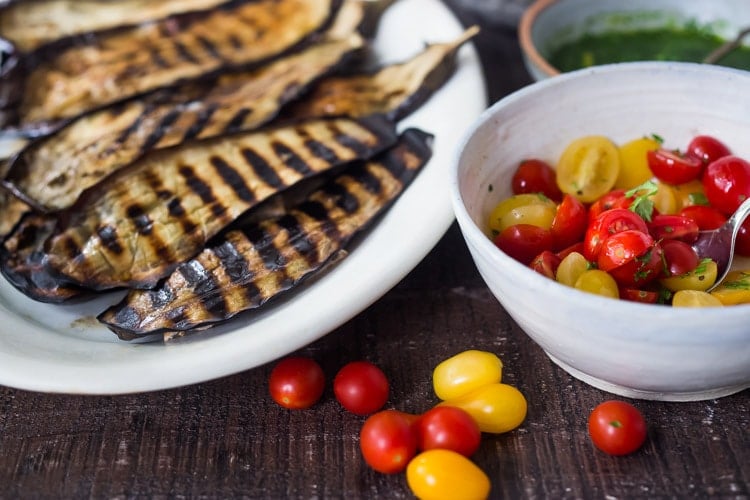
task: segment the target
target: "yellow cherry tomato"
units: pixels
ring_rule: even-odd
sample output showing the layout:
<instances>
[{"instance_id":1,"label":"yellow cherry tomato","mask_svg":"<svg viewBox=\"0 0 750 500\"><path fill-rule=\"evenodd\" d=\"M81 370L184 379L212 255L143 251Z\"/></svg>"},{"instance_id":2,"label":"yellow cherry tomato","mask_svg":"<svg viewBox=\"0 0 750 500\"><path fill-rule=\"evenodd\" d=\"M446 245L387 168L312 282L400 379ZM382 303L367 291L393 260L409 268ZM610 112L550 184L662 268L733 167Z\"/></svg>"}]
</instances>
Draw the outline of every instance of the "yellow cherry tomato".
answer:
<instances>
[{"instance_id":1,"label":"yellow cherry tomato","mask_svg":"<svg viewBox=\"0 0 750 500\"><path fill-rule=\"evenodd\" d=\"M673 276L659 280L662 285L669 290L675 292L682 290L692 290L705 291L713 285L717 278L717 266L715 262L706 258L693 270L687 273L677 276Z\"/></svg>"},{"instance_id":2,"label":"yellow cherry tomato","mask_svg":"<svg viewBox=\"0 0 750 500\"><path fill-rule=\"evenodd\" d=\"M686 183L674 185L672 186L675 196L678 208L680 210L685 207L695 205L703 205L707 204L707 200L702 182L697 179Z\"/></svg>"},{"instance_id":3,"label":"yellow cherry tomato","mask_svg":"<svg viewBox=\"0 0 750 500\"><path fill-rule=\"evenodd\" d=\"M616 282L613 277L604 271L596 269L591 269L582 273L575 282L574 287L579 290L594 294L619 299L619 289Z\"/></svg>"},{"instance_id":4,"label":"yellow cherry tomato","mask_svg":"<svg viewBox=\"0 0 750 500\"><path fill-rule=\"evenodd\" d=\"M674 295L672 299L672 306L677 307L712 307L723 306L722 302L717 298L709 293L704 291L692 290L679 290Z\"/></svg>"},{"instance_id":5,"label":"yellow cherry tomato","mask_svg":"<svg viewBox=\"0 0 750 500\"><path fill-rule=\"evenodd\" d=\"M485 385L465 395L442 402L438 406L444 405L457 407L462 409L471 415L477 423L482 432L499 434L510 431L518 427L526 417L527 407L526 399L520 391L514 387L507 384L495 383Z\"/></svg>"},{"instance_id":6,"label":"yellow cherry tomato","mask_svg":"<svg viewBox=\"0 0 750 500\"><path fill-rule=\"evenodd\" d=\"M533 210L537 208L537 216L540 220L545 218L550 219L545 228L548 229L556 212L556 205L552 200L541 194L517 194L503 200L497 204L490 215L489 223L489 227L493 234L499 234L504 229L509 226L521 222L514 222L512 221L524 218L524 209L526 209L526 220L533 219Z\"/></svg>"},{"instance_id":7,"label":"yellow cherry tomato","mask_svg":"<svg viewBox=\"0 0 750 500\"><path fill-rule=\"evenodd\" d=\"M412 459L407 466L406 473L407 482L413 494L418 498L422 500L481 500L489 497L490 487L490 481L486 474L473 462L459 453L445 449L432 449L421 453Z\"/></svg>"},{"instance_id":8,"label":"yellow cherry tomato","mask_svg":"<svg viewBox=\"0 0 750 500\"><path fill-rule=\"evenodd\" d=\"M518 207L511 210L502 217L500 221L499 228L501 232L508 227L518 224L531 224L546 229L550 229L554 218L556 214L556 207L545 204L531 204Z\"/></svg>"},{"instance_id":9,"label":"yellow cherry tomato","mask_svg":"<svg viewBox=\"0 0 750 500\"><path fill-rule=\"evenodd\" d=\"M661 145L655 139L645 137L630 141L622 145L618 148L620 160L620 170L615 183L614 188L620 189L629 190L638 186L651 179L653 175L648 164L647 153L649 151L658 149Z\"/></svg>"},{"instance_id":10,"label":"yellow cherry tomato","mask_svg":"<svg viewBox=\"0 0 750 500\"><path fill-rule=\"evenodd\" d=\"M556 281L568 286L573 287L580 276L589 269L589 263L581 253L577 252L571 252L561 260L561 261L556 272Z\"/></svg>"},{"instance_id":11,"label":"yellow cherry tomato","mask_svg":"<svg viewBox=\"0 0 750 500\"><path fill-rule=\"evenodd\" d=\"M711 291L711 295L717 298L723 305L735 305L739 304L750 303L750 270L739 270L735 271L731 271L722 281L717 288Z\"/></svg>"},{"instance_id":12,"label":"yellow cherry tomato","mask_svg":"<svg viewBox=\"0 0 750 500\"><path fill-rule=\"evenodd\" d=\"M657 188L656 193L649 196L649 199L654 203L654 207L659 214L676 214L681 208L674 186L656 179L652 179Z\"/></svg>"},{"instance_id":13,"label":"yellow cherry tomato","mask_svg":"<svg viewBox=\"0 0 750 500\"><path fill-rule=\"evenodd\" d=\"M433 372L433 387L438 399L445 400L457 398L488 384L498 383L501 381L503 364L499 357L493 353L479 350L467 350L449 358L437 365Z\"/></svg>"},{"instance_id":14,"label":"yellow cherry tomato","mask_svg":"<svg viewBox=\"0 0 750 500\"><path fill-rule=\"evenodd\" d=\"M571 194L584 203L591 203L612 189L620 172L620 159L617 147L611 140L603 136L585 136L570 143L563 152L557 164L556 175L558 186L563 193Z\"/></svg>"}]
</instances>

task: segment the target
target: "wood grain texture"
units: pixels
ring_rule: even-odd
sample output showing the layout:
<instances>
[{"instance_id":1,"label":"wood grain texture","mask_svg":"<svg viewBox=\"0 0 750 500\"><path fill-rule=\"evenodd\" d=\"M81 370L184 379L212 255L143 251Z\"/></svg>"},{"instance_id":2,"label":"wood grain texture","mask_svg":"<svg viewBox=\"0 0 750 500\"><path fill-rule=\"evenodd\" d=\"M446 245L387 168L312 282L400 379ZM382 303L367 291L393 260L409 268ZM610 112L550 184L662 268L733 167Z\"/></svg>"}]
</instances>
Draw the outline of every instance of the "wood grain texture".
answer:
<instances>
[{"instance_id":1,"label":"wood grain texture","mask_svg":"<svg viewBox=\"0 0 750 500\"><path fill-rule=\"evenodd\" d=\"M106 397L47 395L0 387L0 498L335 498L412 498L403 474L383 475L370 470L360 458L358 433L364 419L344 411L333 398L330 381L344 362L365 358L381 366L393 384L388 406L410 412L422 412L436 403L430 380L433 367L443 359L469 347L497 352L505 363L504 381L518 387L529 399L528 417L519 429L505 435L485 436L474 460L492 479L492 498L566 499L693 498L750 499L750 390L723 399L694 403L635 402L650 423L647 442L639 452L625 457L610 457L594 449L586 434L586 417L596 404L613 396L578 382L548 360L493 299L475 269L455 224L423 262L388 294L340 328L300 352L320 361L330 382L320 403L306 411L288 411L274 404L266 393L271 364L228 377L187 387L144 394ZM519 58L513 30L485 32L477 39L488 71L488 84L493 100L528 82Z\"/></svg>"}]
</instances>

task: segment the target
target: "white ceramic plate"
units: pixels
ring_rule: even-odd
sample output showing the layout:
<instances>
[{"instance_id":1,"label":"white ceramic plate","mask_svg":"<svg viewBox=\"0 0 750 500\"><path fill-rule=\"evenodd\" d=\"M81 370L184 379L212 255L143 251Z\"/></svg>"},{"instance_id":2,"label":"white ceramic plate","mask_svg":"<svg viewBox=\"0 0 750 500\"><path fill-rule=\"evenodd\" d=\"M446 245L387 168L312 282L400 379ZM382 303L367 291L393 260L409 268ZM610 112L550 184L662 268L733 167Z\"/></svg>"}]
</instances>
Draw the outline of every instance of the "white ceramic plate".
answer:
<instances>
[{"instance_id":1,"label":"white ceramic plate","mask_svg":"<svg viewBox=\"0 0 750 500\"><path fill-rule=\"evenodd\" d=\"M123 342L96 321L95 316L120 296L109 294L83 304L58 306L34 302L13 289L3 278L0 283L0 384L36 391L89 394L110 394L149 391L196 383L238 372L266 363L311 343L361 312L401 280L433 247L451 224L453 217L448 188L448 169L460 136L486 106L486 94L479 61L473 47L466 45L459 54L459 66L453 78L417 112L402 122L401 127L416 126L435 134L434 155L416 180L349 255L328 273L258 314L245 316L214 329L168 343L135 344ZM458 36L464 29L439 0L399 0L385 13L374 45L381 61L393 62L405 59L421 50L425 42L444 42Z\"/></svg>"}]
</instances>

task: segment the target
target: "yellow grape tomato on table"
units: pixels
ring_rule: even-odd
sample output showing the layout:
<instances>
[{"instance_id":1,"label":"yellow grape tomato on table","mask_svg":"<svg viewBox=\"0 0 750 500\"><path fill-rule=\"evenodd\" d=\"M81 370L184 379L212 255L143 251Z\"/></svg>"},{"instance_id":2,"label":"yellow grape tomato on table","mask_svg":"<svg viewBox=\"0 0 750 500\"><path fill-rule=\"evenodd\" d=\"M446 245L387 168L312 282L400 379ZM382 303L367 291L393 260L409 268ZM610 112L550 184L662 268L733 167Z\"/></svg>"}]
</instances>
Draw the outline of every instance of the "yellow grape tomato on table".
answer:
<instances>
[{"instance_id":1,"label":"yellow grape tomato on table","mask_svg":"<svg viewBox=\"0 0 750 500\"><path fill-rule=\"evenodd\" d=\"M438 398L442 400L448 400L457 398L485 385L501 382L503 365L499 357L491 352L476 350L467 350L443 361L434 368L433 375L433 388Z\"/></svg>"}]
</instances>

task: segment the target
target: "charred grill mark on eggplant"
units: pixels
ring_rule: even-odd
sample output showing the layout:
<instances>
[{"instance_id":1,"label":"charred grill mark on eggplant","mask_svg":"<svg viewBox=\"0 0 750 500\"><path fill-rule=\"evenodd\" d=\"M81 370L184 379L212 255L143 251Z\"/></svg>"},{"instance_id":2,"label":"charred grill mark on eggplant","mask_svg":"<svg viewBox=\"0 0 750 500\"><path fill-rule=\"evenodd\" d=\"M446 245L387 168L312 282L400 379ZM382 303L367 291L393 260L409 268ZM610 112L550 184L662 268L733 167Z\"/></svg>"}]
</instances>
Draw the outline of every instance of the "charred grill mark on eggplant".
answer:
<instances>
[{"instance_id":1,"label":"charred grill mark on eggplant","mask_svg":"<svg viewBox=\"0 0 750 500\"><path fill-rule=\"evenodd\" d=\"M207 248L192 260L181 265L156 289L131 291L124 300L101 313L99 319L123 339L147 338L159 334L177 331L181 333L197 328L203 328L231 318L241 312L256 308L293 287L320 269L348 244L354 234L362 230L398 196L430 156L429 135L412 128L403 134L397 145L372 160L351 166L285 215L229 231L223 240ZM343 203L348 207L357 207L351 212L340 209L339 196L357 199L357 204Z\"/></svg>"},{"instance_id":2,"label":"charred grill mark on eggplant","mask_svg":"<svg viewBox=\"0 0 750 500\"><path fill-rule=\"evenodd\" d=\"M303 43L329 24L340 5L340 0L258 0L249 2L232 2L230 9L215 9L200 16L160 19L153 23L86 38L85 44L39 54L24 59L22 94L16 103L21 127L30 127L37 123L49 123L71 118L106 105L187 80L199 78L221 70L257 64L284 53ZM232 34L243 42L238 47L231 41ZM209 43L213 50L205 50Z\"/></svg>"},{"instance_id":3,"label":"charred grill mark on eggplant","mask_svg":"<svg viewBox=\"0 0 750 500\"><path fill-rule=\"evenodd\" d=\"M251 130L273 118L283 104L295 98L315 79L334 68L362 46L362 39L355 35L346 39L322 41L299 53L271 63L255 71L222 76L211 86L188 85L177 90L176 95L164 93L100 111L73 121L53 135L35 140L12 159L4 184L20 197L40 210L49 211L65 209L73 203L82 192L113 172L135 161L153 149L164 149L187 141L207 139L231 132ZM254 107L250 113L249 102ZM59 180L54 185L50 179Z\"/></svg>"},{"instance_id":4,"label":"charred grill mark on eggplant","mask_svg":"<svg viewBox=\"0 0 750 500\"><path fill-rule=\"evenodd\" d=\"M116 287L149 287L183 261L195 255L210 238L248 209L277 192L283 186L266 184L254 168L248 168L243 150L252 150L266 161L285 187L339 164L370 156L393 144L396 138L393 123L379 115L360 120L342 119L316 120L215 140L209 143L163 151L145 158L126 171L105 181L90 198L73 208L47 243L47 261L60 275L60 281L98 290ZM160 194L167 188L180 203L164 200ZM337 141L342 137L359 144L354 149ZM282 143L288 149L282 154L271 146ZM144 227L148 219L149 233L144 235L138 228ZM310 150L308 141L313 141L320 146ZM163 249L169 249L170 257L165 258Z\"/></svg>"}]
</instances>

